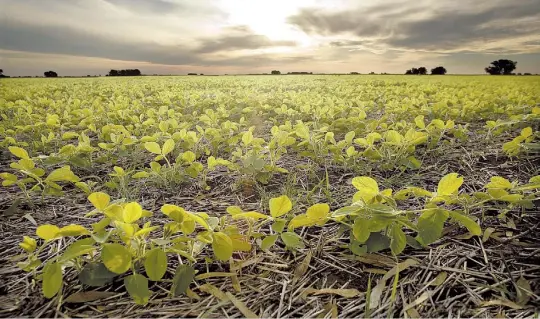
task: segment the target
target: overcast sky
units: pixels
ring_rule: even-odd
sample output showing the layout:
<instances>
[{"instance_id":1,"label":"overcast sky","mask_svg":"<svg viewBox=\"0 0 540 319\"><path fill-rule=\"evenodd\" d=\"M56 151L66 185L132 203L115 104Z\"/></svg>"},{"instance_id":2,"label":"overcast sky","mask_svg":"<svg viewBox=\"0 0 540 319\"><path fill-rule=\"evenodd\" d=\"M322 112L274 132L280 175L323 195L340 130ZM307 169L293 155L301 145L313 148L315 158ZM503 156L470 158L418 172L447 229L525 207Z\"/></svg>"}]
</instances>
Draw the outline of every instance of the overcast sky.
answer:
<instances>
[{"instance_id":1,"label":"overcast sky","mask_svg":"<svg viewBox=\"0 0 540 319\"><path fill-rule=\"evenodd\" d=\"M45 70L53 70L62 75L106 74L110 69L139 68L144 74L184 74L188 72L211 74L238 73L262 73L277 69L283 72L298 71L325 72L373 72L403 73L407 68L425 66L429 69L443 64L450 73L480 73L494 59L507 58L518 61L516 72L540 73L540 0L391 0L139 0L0 0L0 66L7 75L42 75Z\"/></svg>"}]
</instances>

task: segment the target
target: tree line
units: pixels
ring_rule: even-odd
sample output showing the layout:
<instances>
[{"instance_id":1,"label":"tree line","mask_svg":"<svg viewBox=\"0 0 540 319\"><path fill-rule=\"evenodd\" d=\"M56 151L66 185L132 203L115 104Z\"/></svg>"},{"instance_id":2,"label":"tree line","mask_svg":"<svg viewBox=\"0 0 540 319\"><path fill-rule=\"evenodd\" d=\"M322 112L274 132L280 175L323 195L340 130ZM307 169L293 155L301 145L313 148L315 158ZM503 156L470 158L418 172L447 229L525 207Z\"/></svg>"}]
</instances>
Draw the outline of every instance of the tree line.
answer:
<instances>
[{"instance_id":1,"label":"tree line","mask_svg":"<svg viewBox=\"0 0 540 319\"><path fill-rule=\"evenodd\" d=\"M515 70L518 62L506 59L500 59L495 61L491 62L490 66L484 68L485 72L491 75L512 75L514 70ZM426 75L427 71L426 67L419 67L417 68L411 68L404 73L407 75ZM447 69L442 66L438 66L430 70L432 75L443 75L447 73ZM525 75L530 75L530 73L525 73Z\"/></svg>"},{"instance_id":2,"label":"tree line","mask_svg":"<svg viewBox=\"0 0 540 319\"><path fill-rule=\"evenodd\" d=\"M427 68L425 67L419 67L417 68L412 68L406 71L405 74L408 75L426 75L427 73ZM447 71L443 66L439 66L432 69L431 70L431 74L434 75L444 75L448 72Z\"/></svg>"},{"instance_id":3,"label":"tree line","mask_svg":"<svg viewBox=\"0 0 540 319\"><path fill-rule=\"evenodd\" d=\"M117 70L111 69L107 75L108 76L139 76L141 75L141 71L138 69L133 69Z\"/></svg>"},{"instance_id":4,"label":"tree line","mask_svg":"<svg viewBox=\"0 0 540 319\"><path fill-rule=\"evenodd\" d=\"M514 61L506 59L500 59L492 62L489 66L484 69L485 72L491 75L514 75L513 71L516 69L517 61ZM141 76L142 74L139 69L127 69L119 70L111 69L107 75L108 76ZM426 67L422 66L420 67L413 67L405 72L406 75L426 75L428 71ZM432 75L444 75L447 73L447 69L442 66L438 66L430 70ZM44 72L44 77L58 77L58 74L52 70ZM311 72L289 72L286 74L314 74ZM271 75L278 75L283 74L278 70L272 70ZM10 77L3 74L3 70L0 68L0 78ZM197 73L188 73L188 75L197 75ZM352 72L349 74L360 74L357 72ZM523 73L523 75L531 75L531 73ZM369 74L375 74L373 71ZM521 76L521 73L516 74Z\"/></svg>"}]
</instances>

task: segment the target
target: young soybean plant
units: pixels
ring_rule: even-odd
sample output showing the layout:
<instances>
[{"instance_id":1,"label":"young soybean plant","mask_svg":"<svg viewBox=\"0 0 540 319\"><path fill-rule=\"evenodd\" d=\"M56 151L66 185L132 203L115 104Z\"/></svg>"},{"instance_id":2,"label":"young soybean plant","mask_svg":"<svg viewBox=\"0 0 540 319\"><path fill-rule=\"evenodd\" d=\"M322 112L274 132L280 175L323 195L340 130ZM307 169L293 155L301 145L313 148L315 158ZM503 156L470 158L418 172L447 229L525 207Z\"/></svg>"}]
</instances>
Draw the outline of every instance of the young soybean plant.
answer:
<instances>
[{"instance_id":1,"label":"young soybean plant","mask_svg":"<svg viewBox=\"0 0 540 319\"><path fill-rule=\"evenodd\" d=\"M341 208L331 214L333 219L344 224L351 228L351 242L349 247L352 252L359 255L390 248L394 255L400 254L408 243L411 247L425 246L441 238L444 224L449 218L465 227L474 235L481 235L481 230L478 224L465 214L456 210L449 210L439 204L451 205L459 203L458 191L464 179L455 173L450 173L442 178L439 182L436 192L430 192L420 187L410 187L393 194L391 189L380 190L378 184L374 179L365 176L353 178L352 184L359 190L353 197L353 205ZM416 210L406 210L398 208L397 201L408 199L410 196L426 198L424 209ZM403 227L407 228L417 233L416 238L405 234Z\"/></svg>"},{"instance_id":2,"label":"young soybean plant","mask_svg":"<svg viewBox=\"0 0 540 319\"><path fill-rule=\"evenodd\" d=\"M83 237L74 242L59 254L48 260L41 271L42 277L42 290L45 297L52 298L60 292L63 284L63 273L66 268L75 268L79 273L79 279L82 284L93 286L102 286L112 281L115 277L131 272L128 276L124 277L124 286L137 304L146 304L151 294L148 288L149 279L153 281L160 281L167 271L167 253L174 253L194 262L184 244L194 241L184 236L171 237L173 234L183 230L187 232L195 228L195 222L208 227L206 222L196 214L186 212L179 208L165 205L161 210L174 220L164 227L164 238L149 239L149 234L161 228L148 222L140 226L141 221L153 214L143 209L137 202L112 202L106 193L99 192L90 194L88 199L96 208L86 216L103 215L101 220L91 225L91 230L81 225L71 225L60 228L54 225L42 225L37 228L36 235L43 241L39 248L35 239L25 236L20 246L28 253L27 261L18 265L23 269L38 274L38 268L42 263L38 256L44 249L57 243L65 237ZM186 292L196 271L190 266L185 264L179 266L173 279L173 286L171 293L175 295Z\"/></svg>"},{"instance_id":3,"label":"young soybean plant","mask_svg":"<svg viewBox=\"0 0 540 319\"><path fill-rule=\"evenodd\" d=\"M46 173L44 169L36 166L36 164L30 157L27 151L19 147L12 146L7 149L14 155L20 159L16 162L11 162L10 167L25 177L21 179L16 175L5 172L0 174L0 178L3 178L2 186L17 185L30 201L30 192L41 192L42 196L47 195L63 195L62 186L57 182L70 182L75 184L75 186L84 190L88 188L87 184L82 182L71 170L70 166L66 166L53 170L45 177Z\"/></svg>"},{"instance_id":4,"label":"young soybean plant","mask_svg":"<svg viewBox=\"0 0 540 319\"><path fill-rule=\"evenodd\" d=\"M305 247L302 237L295 233L294 229L301 227L317 226L323 226L328 219L330 211L328 204L316 204L308 208L305 214L291 216L290 212L293 206L291 201L288 196L283 195L269 200L270 216L254 211L245 212L238 207L234 206L228 208L227 211L231 215L233 219L240 219L247 220L249 227L248 233L246 236L249 241L253 237L264 236L259 245L262 250L267 250L271 248L279 238L285 244L285 248L294 252ZM260 228L269 221L272 221L271 227L273 234L265 236L260 233ZM254 222L263 219L261 224L255 225Z\"/></svg>"}]
</instances>

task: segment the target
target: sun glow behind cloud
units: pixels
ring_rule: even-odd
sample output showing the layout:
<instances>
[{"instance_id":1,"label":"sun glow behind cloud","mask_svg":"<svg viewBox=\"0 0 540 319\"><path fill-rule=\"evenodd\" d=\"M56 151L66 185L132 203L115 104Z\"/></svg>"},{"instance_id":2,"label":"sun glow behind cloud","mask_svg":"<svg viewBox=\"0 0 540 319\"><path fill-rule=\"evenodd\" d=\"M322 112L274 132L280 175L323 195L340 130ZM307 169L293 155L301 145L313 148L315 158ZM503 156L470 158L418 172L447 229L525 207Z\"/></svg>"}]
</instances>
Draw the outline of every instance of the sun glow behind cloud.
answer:
<instances>
[{"instance_id":1,"label":"sun glow behind cloud","mask_svg":"<svg viewBox=\"0 0 540 319\"><path fill-rule=\"evenodd\" d=\"M273 1L231 0L222 0L221 5L228 14L228 22L231 25L246 25L256 33L266 36L271 40L288 41L295 41L301 47L306 47L313 44L313 38L291 25L287 23L287 17L298 13L301 7L314 6L318 3L314 0L277 0ZM273 48L264 50L270 52L287 52L291 49L285 48Z\"/></svg>"}]
</instances>

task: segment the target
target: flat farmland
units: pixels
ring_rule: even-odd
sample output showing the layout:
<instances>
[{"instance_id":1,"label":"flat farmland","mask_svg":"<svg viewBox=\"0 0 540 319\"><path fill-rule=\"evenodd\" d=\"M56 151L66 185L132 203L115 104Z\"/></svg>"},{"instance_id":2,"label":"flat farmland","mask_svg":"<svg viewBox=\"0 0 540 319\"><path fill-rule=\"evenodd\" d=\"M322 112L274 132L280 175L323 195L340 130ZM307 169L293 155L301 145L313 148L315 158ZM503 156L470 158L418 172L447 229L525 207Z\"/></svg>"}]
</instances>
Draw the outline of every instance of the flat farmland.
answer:
<instances>
[{"instance_id":1,"label":"flat farmland","mask_svg":"<svg viewBox=\"0 0 540 319\"><path fill-rule=\"evenodd\" d=\"M540 305L539 212L540 186L540 76L269 75L265 76L164 76L26 79L0 80L0 243L0 312L3 316L136 317L164 316L187 317L281 317L458 317L532 317Z\"/></svg>"}]
</instances>

